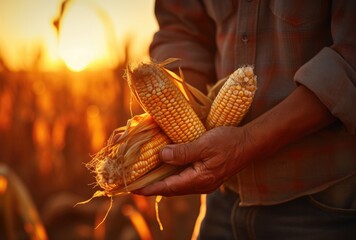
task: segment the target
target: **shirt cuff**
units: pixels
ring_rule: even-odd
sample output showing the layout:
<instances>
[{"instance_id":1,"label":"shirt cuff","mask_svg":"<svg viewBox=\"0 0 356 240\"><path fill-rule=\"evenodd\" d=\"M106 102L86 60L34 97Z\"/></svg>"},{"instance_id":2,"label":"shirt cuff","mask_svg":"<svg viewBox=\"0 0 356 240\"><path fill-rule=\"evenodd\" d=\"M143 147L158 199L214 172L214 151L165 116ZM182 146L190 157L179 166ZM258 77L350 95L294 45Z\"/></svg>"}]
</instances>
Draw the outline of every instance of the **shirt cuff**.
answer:
<instances>
[{"instance_id":1,"label":"shirt cuff","mask_svg":"<svg viewBox=\"0 0 356 240\"><path fill-rule=\"evenodd\" d=\"M356 73L352 67L336 52L332 49L327 47L320 51L317 55L301 67L296 73L294 77L294 81L305 86L312 91L329 110L336 117L344 124L348 132L352 133L356 133Z\"/></svg>"}]
</instances>

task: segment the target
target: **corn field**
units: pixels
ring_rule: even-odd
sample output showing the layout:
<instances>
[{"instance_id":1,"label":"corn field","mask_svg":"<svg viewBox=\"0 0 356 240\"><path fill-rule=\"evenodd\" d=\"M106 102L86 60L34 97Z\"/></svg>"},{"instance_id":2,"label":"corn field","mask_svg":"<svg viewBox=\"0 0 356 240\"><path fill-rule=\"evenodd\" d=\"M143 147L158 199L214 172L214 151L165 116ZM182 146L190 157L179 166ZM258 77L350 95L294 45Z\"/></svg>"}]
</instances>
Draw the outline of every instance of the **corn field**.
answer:
<instances>
[{"instance_id":1,"label":"corn field","mask_svg":"<svg viewBox=\"0 0 356 240\"><path fill-rule=\"evenodd\" d=\"M96 199L87 204L74 206L78 202L88 199L95 190L95 179L84 166L99 149L104 146L111 133L116 127L125 125L130 116L130 98L128 86L123 77L125 68L130 59L124 60L111 70L72 72L65 70L54 72L42 72L35 69L28 71L12 72L0 58L0 210L0 236L6 236L2 239L189 239L192 233L199 206L199 196L176 197L165 199L160 203L160 214L164 228L161 232L155 218L154 203L155 199L131 195L113 198L113 205L104 223L98 226L106 214L111 200L107 198ZM138 115L142 110L137 103L132 102L133 112Z\"/></svg>"}]
</instances>

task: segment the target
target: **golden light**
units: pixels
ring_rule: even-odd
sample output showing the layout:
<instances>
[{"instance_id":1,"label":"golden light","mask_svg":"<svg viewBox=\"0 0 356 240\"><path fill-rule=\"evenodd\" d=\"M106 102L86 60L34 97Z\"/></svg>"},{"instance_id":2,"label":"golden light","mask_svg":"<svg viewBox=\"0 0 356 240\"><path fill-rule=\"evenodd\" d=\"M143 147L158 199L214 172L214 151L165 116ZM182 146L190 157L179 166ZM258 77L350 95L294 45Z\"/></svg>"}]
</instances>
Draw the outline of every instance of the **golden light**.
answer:
<instances>
[{"instance_id":1,"label":"golden light","mask_svg":"<svg viewBox=\"0 0 356 240\"><path fill-rule=\"evenodd\" d=\"M87 122L90 134L91 134L91 148L93 152L97 152L103 145L107 137L105 133L102 119L99 108L98 107L94 105L90 105L87 109Z\"/></svg>"},{"instance_id":2,"label":"golden light","mask_svg":"<svg viewBox=\"0 0 356 240\"><path fill-rule=\"evenodd\" d=\"M192 235L191 240L196 240L198 238L201 225L204 218L206 214L206 194L201 194L200 197L200 207L199 214L196 220Z\"/></svg>"},{"instance_id":3,"label":"golden light","mask_svg":"<svg viewBox=\"0 0 356 240\"><path fill-rule=\"evenodd\" d=\"M3 194L7 189L8 182L6 177L4 176L0 176L0 194Z\"/></svg>"},{"instance_id":4,"label":"golden light","mask_svg":"<svg viewBox=\"0 0 356 240\"><path fill-rule=\"evenodd\" d=\"M107 34L104 26L105 22L103 22L99 13L99 8L88 1L73 1L66 11L61 23L61 28L59 38L59 54L69 69L73 71L81 71L90 67L101 67L110 60L110 52L107 45Z\"/></svg>"},{"instance_id":5,"label":"golden light","mask_svg":"<svg viewBox=\"0 0 356 240\"><path fill-rule=\"evenodd\" d=\"M125 52L128 43L130 58L140 58L147 53L148 45L154 33L159 28L154 16L154 0L132 0L128 1L122 0L66 0L68 4L61 20L59 40L53 24L54 20L59 14L63 0L0 0L0 56L11 71L31 70L38 59L38 69L46 71L53 71L62 70L63 62L71 69L77 71L89 68L95 70L109 69L117 66L118 62L126 59Z\"/></svg>"},{"instance_id":6,"label":"golden light","mask_svg":"<svg viewBox=\"0 0 356 240\"><path fill-rule=\"evenodd\" d=\"M135 208L128 204L124 204L126 205L123 205L121 210L122 210L123 215L127 216L130 220L132 224L137 232L141 240L151 240L153 239L149 228L144 218L141 213L136 210Z\"/></svg>"}]
</instances>

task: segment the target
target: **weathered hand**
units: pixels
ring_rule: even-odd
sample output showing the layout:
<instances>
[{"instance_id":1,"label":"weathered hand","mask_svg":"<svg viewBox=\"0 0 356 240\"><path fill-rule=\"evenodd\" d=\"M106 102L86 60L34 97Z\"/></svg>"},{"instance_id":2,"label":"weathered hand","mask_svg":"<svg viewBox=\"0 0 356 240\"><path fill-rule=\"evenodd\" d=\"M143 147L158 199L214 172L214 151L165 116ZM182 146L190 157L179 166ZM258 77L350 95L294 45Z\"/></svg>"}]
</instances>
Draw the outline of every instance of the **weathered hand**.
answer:
<instances>
[{"instance_id":1,"label":"weathered hand","mask_svg":"<svg viewBox=\"0 0 356 240\"><path fill-rule=\"evenodd\" d=\"M261 158L265 158L279 150L282 147L304 136L309 133L316 131L331 123L336 119L314 94L304 86L300 85L295 91L284 100L273 108L250 122L241 127L221 127L215 128L207 132L197 140L187 144L171 145L166 147L161 153L161 159L165 162L174 165L180 165L187 166L180 174L171 176L163 180L136 191L137 194L150 195L161 195L168 196L199 193L209 193L219 187L222 183L241 170L244 166L250 162Z\"/></svg>"},{"instance_id":2,"label":"weathered hand","mask_svg":"<svg viewBox=\"0 0 356 240\"><path fill-rule=\"evenodd\" d=\"M218 188L221 184L239 171L246 163L248 159L244 157L244 146L249 140L243 128L237 127L218 127L207 132L198 139L190 143L184 144L169 145L162 150L160 154L161 159L168 164L177 165L183 165L187 167L177 175L174 175L136 191L133 193L145 195L161 195L166 196L181 195L199 193L208 193Z\"/></svg>"}]
</instances>

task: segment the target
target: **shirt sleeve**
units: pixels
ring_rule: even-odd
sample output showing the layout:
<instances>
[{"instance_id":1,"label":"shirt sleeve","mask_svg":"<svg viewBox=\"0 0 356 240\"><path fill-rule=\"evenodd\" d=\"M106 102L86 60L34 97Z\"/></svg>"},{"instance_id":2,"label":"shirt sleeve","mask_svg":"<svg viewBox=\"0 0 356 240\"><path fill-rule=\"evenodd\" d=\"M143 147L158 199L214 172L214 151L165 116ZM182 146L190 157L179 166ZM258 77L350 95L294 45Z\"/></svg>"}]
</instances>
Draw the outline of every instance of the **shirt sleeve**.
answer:
<instances>
[{"instance_id":1,"label":"shirt sleeve","mask_svg":"<svg viewBox=\"0 0 356 240\"><path fill-rule=\"evenodd\" d=\"M356 132L356 40L356 32L354 29L354 24L356 21L356 15L353 13L356 8L356 1L349 1L335 0L332 5L331 30L333 41L332 45L324 48L315 56L298 70L293 78L297 83L302 84L310 89L330 111L335 116L343 123L348 132L352 133Z\"/></svg>"},{"instance_id":2,"label":"shirt sleeve","mask_svg":"<svg viewBox=\"0 0 356 240\"><path fill-rule=\"evenodd\" d=\"M159 31L155 33L150 48L150 56L157 61L162 61L168 58L179 58L182 60L177 63L168 65L173 70L177 69L179 66L184 70L194 71L200 78L205 78L207 82L215 81L215 66L214 62L215 56L215 25L211 18L207 15L203 5L200 1L186 0L157 0L155 4L155 13L157 21L159 25Z\"/></svg>"}]
</instances>

